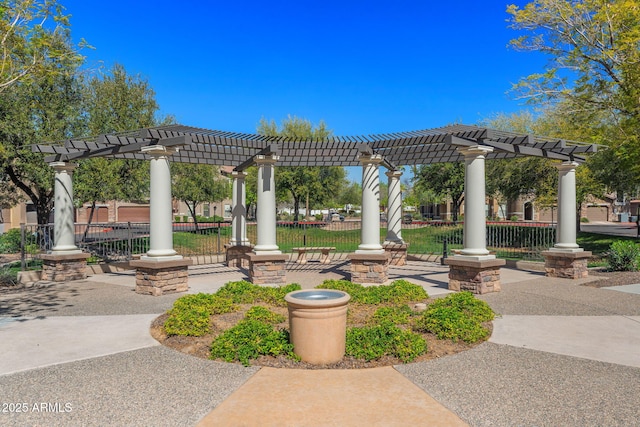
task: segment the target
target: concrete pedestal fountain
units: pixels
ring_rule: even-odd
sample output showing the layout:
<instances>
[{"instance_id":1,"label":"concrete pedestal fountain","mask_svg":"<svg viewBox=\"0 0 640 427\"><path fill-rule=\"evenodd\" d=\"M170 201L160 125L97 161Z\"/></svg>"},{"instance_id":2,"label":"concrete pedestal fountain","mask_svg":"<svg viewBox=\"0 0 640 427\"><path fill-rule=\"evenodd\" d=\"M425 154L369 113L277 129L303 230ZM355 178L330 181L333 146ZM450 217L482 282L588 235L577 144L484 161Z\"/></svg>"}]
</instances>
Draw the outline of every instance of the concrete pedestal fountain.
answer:
<instances>
[{"instance_id":1,"label":"concrete pedestal fountain","mask_svg":"<svg viewBox=\"0 0 640 427\"><path fill-rule=\"evenodd\" d=\"M336 290L315 289L311 290L300 290L289 293L284 297L288 304L291 341L294 347L294 352L305 362L317 365L329 364L338 362L343 358L345 351L347 306L351 296L345 292Z\"/></svg>"}]
</instances>

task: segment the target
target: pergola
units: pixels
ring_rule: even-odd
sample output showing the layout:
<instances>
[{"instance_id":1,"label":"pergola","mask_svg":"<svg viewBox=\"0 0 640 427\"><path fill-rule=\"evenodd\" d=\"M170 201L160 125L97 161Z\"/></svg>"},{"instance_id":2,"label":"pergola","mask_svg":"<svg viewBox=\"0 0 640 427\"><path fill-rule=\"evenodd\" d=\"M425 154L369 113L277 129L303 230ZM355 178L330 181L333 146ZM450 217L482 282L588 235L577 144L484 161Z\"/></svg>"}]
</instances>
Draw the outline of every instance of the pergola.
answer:
<instances>
[{"instance_id":1,"label":"pergola","mask_svg":"<svg viewBox=\"0 0 640 427\"><path fill-rule=\"evenodd\" d=\"M72 139L56 144L35 144L33 151L47 154L45 159L56 170L55 233L53 255L69 255L80 251L74 246L72 188L71 175L74 161L94 157L104 157L149 160L151 170L151 221L150 249L141 261L148 263L179 262L182 258L173 250L171 234L171 181L168 161L233 167L233 217L231 246L248 254L254 266L284 262L276 241L274 168L292 166L362 166L362 239L357 251L351 256L352 264L388 264L387 245L403 245L401 234L401 217L400 166L465 161L465 200L464 247L460 254L448 261L452 267L458 260L464 264L499 264L486 248L484 159L502 159L520 156L533 156L559 160L559 174L558 239L552 251L575 254L582 251L575 242L575 168L585 160L584 155L596 151L596 146L592 144L494 130L475 126L455 125L418 131L364 136L329 137L324 139L297 139L217 131L178 125L169 125L89 138ZM254 247L246 240L245 169L253 165L258 165L258 237ZM388 233L383 247L380 242L378 169L381 165L387 169L389 196ZM252 279L257 280L258 271L251 267ZM266 282L277 280L267 274Z\"/></svg>"}]
</instances>

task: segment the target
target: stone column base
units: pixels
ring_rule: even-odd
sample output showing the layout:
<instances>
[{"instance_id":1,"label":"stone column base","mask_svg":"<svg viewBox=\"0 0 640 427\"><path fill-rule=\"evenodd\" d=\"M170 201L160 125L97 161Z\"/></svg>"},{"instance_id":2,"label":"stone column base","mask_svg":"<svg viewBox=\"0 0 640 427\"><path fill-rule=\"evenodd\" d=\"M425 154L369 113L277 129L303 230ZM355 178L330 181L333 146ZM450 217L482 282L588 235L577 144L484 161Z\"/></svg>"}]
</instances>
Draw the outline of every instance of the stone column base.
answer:
<instances>
[{"instance_id":1,"label":"stone column base","mask_svg":"<svg viewBox=\"0 0 640 427\"><path fill-rule=\"evenodd\" d=\"M551 250L541 252L545 260L545 268L546 276L551 277L578 279L588 277L587 261L592 255L591 251L569 252Z\"/></svg>"},{"instance_id":2,"label":"stone column base","mask_svg":"<svg viewBox=\"0 0 640 427\"><path fill-rule=\"evenodd\" d=\"M70 254L47 254L40 256L43 262L42 273L39 280L61 282L86 279L87 275L87 260L91 255L88 253L79 252Z\"/></svg>"},{"instance_id":3,"label":"stone column base","mask_svg":"<svg viewBox=\"0 0 640 427\"><path fill-rule=\"evenodd\" d=\"M387 254L389 254L390 258L389 265L402 266L406 264L408 243L399 243L385 242L382 246Z\"/></svg>"},{"instance_id":4,"label":"stone column base","mask_svg":"<svg viewBox=\"0 0 640 427\"><path fill-rule=\"evenodd\" d=\"M275 254L271 255L265 254L258 255L254 253L248 253L249 263L249 276L252 283L260 285L266 284L271 285L281 285L286 284L286 273L285 264L289 257L287 254Z\"/></svg>"},{"instance_id":5,"label":"stone column base","mask_svg":"<svg viewBox=\"0 0 640 427\"><path fill-rule=\"evenodd\" d=\"M500 267L506 264L505 259L496 259L476 260L465 257L454 256L446 259L445 263L450 266L448 289L454 291L469 291L475 294L483 294L493 292L498 292L501 290L500 279Z\"/></svg>"},{"instance_id":6,"label":"stone column base","mask_svg":"<svg viewBox=\"0 0 640 427\"><path fill-rule=\"evenodd\" d=\"M253 246L232 245L226 244L224 246L226 250L226 257L225 262L228 267L249 268L250 263L248 254L253 250Z\"/></svg>"},{"instance_id":7,"label":"stone column base","mask_svg":"<svg viewBox=\"0 0 640 427\"><path fill-rule=\"evenodd\" d=\"M367 254L357 253L349 254L348 257L351 262L351 281L355 283L364 284L380 284L385 283L388 279L388 269L390 256L387 252L380 254Z\"/></svg>"},{"instance_id":8,"label":"stone column base","mask_svg":"<svg viewBox=\"0 0 640 427\"><path fill-rule=\"evenodd\" d=\"M132 261L128 264L136 270L136 285L135 292L139 294L158 296L171 293L184 292L188 291L188 266L193 264L192 259L177 259L179 260L158 261L138 260Z\"/></svg>"}]
</instances>

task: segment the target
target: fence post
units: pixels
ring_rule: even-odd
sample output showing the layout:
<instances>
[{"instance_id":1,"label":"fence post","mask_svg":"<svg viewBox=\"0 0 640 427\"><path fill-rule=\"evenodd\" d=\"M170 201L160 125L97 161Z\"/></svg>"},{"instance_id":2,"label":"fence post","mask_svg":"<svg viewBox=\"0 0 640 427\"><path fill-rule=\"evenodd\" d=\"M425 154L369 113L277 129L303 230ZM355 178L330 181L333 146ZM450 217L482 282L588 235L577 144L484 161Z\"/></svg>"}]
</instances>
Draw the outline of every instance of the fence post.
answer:
<instances>
[{"instance_id":1,"label":"fence post","mask_svg":"<svg viewBox=\"0 0 640 427\"><path fill-rule=\"evenodd\" d=\"M445 265L445 261L448 255L447 241L446 237L443 241L443 253L441 259L441 265Z\"/></svg>"},{"instance_id":2,"label":"fence post","mask_svg":"<svg viewBox=\"0 0 640 427\"><path fill-rule=\"evenodd\" d=\"M127 223L127 259L129 262L132 258L132 254L133 250L132 245L133 245L132 240L132 236L131 223L129 220Z\"/></svg>"},{"instance_id":3,"label":"fence post","mask_svg":"<svg viewBox=\"0 0 640 427\"><path fill-rule=\"evenodd\" d=\"M25 248L26 244L25 237L25 224L21 224L20 226L21 230L21 243L20 247L21 259L21 269L22 271L26 271L26 253Z\"/></svg>"},{"instance_id":4,"label":"fence post","mask_svg":"<svg viewBox=\"0 0 640 427\"><path fill-rule=\"evenodd\" d=\"M221 254L220 235L220 229L221 225L220 221L218 221L217 226L217 255Z\"/></svg>"},{"instance_id":5,"label":"fence post","mask_svg":"<svg viewBox=\"0 0 640 427\"><path fill-rule=\"evenodd\" d=\"M307 245L307 231L306 222L304 222L303 225L303 246L306 247Z\"/></svg>"}]
</instances>

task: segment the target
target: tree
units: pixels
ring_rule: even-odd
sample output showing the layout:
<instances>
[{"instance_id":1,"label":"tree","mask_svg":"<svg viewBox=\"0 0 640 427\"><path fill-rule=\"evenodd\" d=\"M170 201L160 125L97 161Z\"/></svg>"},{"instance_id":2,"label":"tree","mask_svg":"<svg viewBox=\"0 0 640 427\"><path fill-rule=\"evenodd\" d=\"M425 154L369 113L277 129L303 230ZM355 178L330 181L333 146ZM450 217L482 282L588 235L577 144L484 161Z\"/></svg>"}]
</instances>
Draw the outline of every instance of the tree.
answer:
<instances>
[{"instance_id":1,"label":"tree","mask_svg":"<svg viewBox=\"0 0 640 427\"><path fill-rule=\"evenodd\" d=\"M388 203L388 185L385 181L384 183L382 180L379 183L379 203L382 211L386 212L387 211Z\"/></svg>"},{"instance_id":2,"label":"tree","mask_svg":"<svg viewBox=\"0 0 640 427\"><path fill-rule=\"evenodd\" d=\"M417 184L417 179L420 167L413 168L413 184L409 190L409 194L403 201L404 206L414 206L419 209L423 206L443 203L447 197L436 193L430 188L425 188ZM421 210L421 214L428 217L432 216L430 211L425 212Z\"/></svg>"},{"instance_id":3,"label":"tree","mask_svg":"<svg viewBox=\"0 0 640 427\"><path fill-rule=\"evenodd\" d=\"M534 157L518 157L516 158L492 160L486 162L486 174L487 178L486 193L503 203L516 200L522 196L535 196L535 203L540 207L554 206L557 193L557 172L550 159ZM500 130L528 134L539 134L539 123L530 112L524 111L519 113L509 114L498 114L484 122L487 127Z\"/></svg>"},{"instance_id":4,"label":"tree","mask_svg":"<svg viewBox=\"0 0 640 427\"><path fill-rule=\"evenodd\" d=\"M54 62L74 62L78 64L82 62L82 56L78 53L77 48L68 43L70 29L68 16L62 13L63 9L55 0L0 0L0 81L0 92L28 77L54 71L48 66ZM82 40L80 47L87 44Z\"/></svg>"},{"instance_id":5,"label":"tree","mask_svg":"<svg viewBox=\"0 0 640 427\"><path fill-rule=\"evenodd\" d=\"M246 195L245 199L247 218L255 218L255 208L257 204L257 175L258 169L255 165L246 169L247 175L245 181L245 189Z\"/></svg>"},{"instance_id":6,"label":"tree","mask_svg":"<svg viewBox=\"0 0 640 427\"><path fill-rule=\"evenodd\" d=\"M230 193L229 182L225 179L221 178L218 168L210 165L202 164L172 163L171 168L172 178L173 182L172 191L174 197L185 202L189 210L194 221L196 232L198 231L198 224L196 212L196 208L199 203L224 200Z\"/></svg>"},{"instance_id":7,"label":"tree","mask_svg":"<svg viewBox=\"0 0 640 427\"><path fill-rule=\"evenodd\" d=\"M535 204L541 207L551 207L556 204L558 172L554 165L558 162L546 158L530 157L522 157L509 159L487 161L487 193L504 200L515 200L521 196L535 196ZM539 116L535 118L530 112L522 112L509 115L499 114L485 123L487 127L514 132L543 135L559 139L588 140L590 130L586 124L590 122L581 114L567 109L566 103L561 102L551 108L544 109ZM604 185L597 180L598 170L597 156L590 156L585 163L576 169L576 203L577 227L580 227L581 206L590 197L602 197L604 193Z\"/></svg>"},{"instance_id":8,"label":"tree","mask_svg":"<svg viewBox=\"0 0 640 427\"><path fill-rule=\"evenodd\" d=\"M82 130L81 97L80 85L76 75L77 63L74 57L68 60L50 60L40 65L31 75L28 83L21 81L5 88L0 99L0 144L2 148L0 159L1 169L5 175L1 180L8 180L31 200L35 207L39 224L47 224L52 205L53 191L53 170L45 163L42 155L31 152L31 144L66 139L78 134Z\"/></svg>"},{"instance_id":9,"label":"tree","mask_svg":"<svg viewBox=\"0 0 640 427\"><path fill-rule=\"evenodd\" d=\"M277 190L282 198L282 192L288 192L293 200L294 208L294 221L298 221L299 215L300 203L307 200L314 205L320 205L330 200L334 194L338 194L341 187L345 182L345 173L342 167L276 167L275 177ZM281 136L298 140L323 139L331 135L332 131L328 129L322 120L315 128L309 120L290 116L282 122L280 127L273 121L261 120L257 129L259 134L270 136Z\"/></svg>"},{"instance_id":10,"label":"tree","mask_svg":"<svg viewBox=\"0 0 640 427\"><path fill-rule=\"evenodd\" d=\"M108 73L85 80L83 88L83 110L86 120L84 134L95 135L128 131L153 126L158 123L156 116L159 107L155 99L155 93L147 81L139 76L130 76L122 65L116 64ZM75 175L74 184L75 198L79 204L92 203L88 222L91 223L97 202L111 200L140 201L147 198L149 186L149 171L147 163L136 160L97 158L92 158L81 161Z\"/></svg>"},{"instance_id":11,"label":"tree","mask_svg":"<svg viewBox=\"0 0 640 427\"><path fill-rule=\"evenodd\" d=\"M418 191L431 191L437 195L450 198L453 204L453 221L457 221L460 209L464 199L464 163L461 162L457 163L438 163L426 165L421 165L417 170L417 174L414 178L415 182L414 187L418 187Z\"/></svg>"},{"instance_id":12,"label":"tree","mask_svg":"<svg viewBox=\"0 0 640 427\"><path fill-rule=\"evenodd\" d=\"M635 0L534 0L522 8L512 5L507 8L512 28L525 31L524 35L511 41L511 45L518 50L542 52L549 57L549 67L545 72L533 74L521 80L514 88L518 95L536 103L564 103L563 108L570 113L592 118L587 124L593 128L596 142L610 146L623 164L623 168L633 173L636 180L640 173L640 51L640 4Z\"/></svg>"},{"instance_id":13,"label":"tree","mask_svg":"<svg viewBox=\"0 0 640 427\"><path fill-rule=\"evenodd\" d=\"M353 182L348 182L342 189L336 200L335 204L344 206L347 205L355 205L360 206L362 199L362 189L361 184Z\"/></svg>"}]
</instances>

